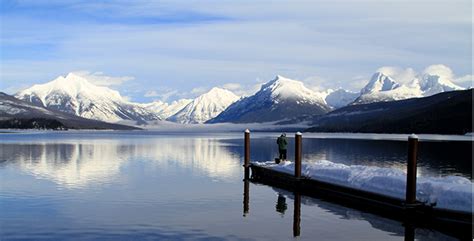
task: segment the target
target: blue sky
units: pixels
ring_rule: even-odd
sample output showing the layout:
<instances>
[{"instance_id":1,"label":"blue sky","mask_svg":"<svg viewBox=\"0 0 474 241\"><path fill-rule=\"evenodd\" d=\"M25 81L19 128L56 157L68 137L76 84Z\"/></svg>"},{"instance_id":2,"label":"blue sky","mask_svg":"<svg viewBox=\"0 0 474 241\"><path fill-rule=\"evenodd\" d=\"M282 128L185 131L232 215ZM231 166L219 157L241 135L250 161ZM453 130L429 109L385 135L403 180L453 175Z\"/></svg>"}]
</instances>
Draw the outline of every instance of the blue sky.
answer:
<instances>
[{"instance_id":1,"label":"blue sky","mask_svg":"<svg viewBox=\"0 0 474 241\"><path fill-rule=\"evenodd\" d=\"M140 0L92 1L68 0L1 0L1 57L0 90L11 94L33 84L46 82L69 72L78 72L116 90L133 100L144 102L156 99L170 100L187 97L193 97L214 86L224 86L238 93L249 93L261 83L269 80L278 74L303 81L312 88L335 88L360 89L379 67L391 66L402 75L408 72L420 73L427 67L434 64L444 64L453 71L458 84L470 85L472 78L472 5L470 0L434 1L382 1L378 0L352 1L149 1Z\"/></svg>"}]
</instances>

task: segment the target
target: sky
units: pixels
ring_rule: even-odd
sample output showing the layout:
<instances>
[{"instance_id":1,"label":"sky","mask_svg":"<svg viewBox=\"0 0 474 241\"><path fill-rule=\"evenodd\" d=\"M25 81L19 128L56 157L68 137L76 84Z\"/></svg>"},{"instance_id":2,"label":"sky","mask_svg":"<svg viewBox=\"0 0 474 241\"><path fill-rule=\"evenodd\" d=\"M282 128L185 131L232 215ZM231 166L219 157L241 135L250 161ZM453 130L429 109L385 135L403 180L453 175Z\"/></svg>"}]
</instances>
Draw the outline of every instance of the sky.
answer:
<instances>
[{"instance_id":1,"label":"sky","mask_svg":"<svg viewBox=\"0 0 474 241\"><path fill-rule=\"evenodd\" d=\"M341 88L358 91L367 83L373 73L380 69L389 70L401 78L422 73L433 65L447 67L455 83L466 87L472 85L472 52L473 8L471 0L402 0L386 1L382 0L266 1L213 1L83 0L0 0L0 90L11 94L35 84L44 83L71 72L78 73L91 79L96 84L113 88L131 100L141 102L156 100L170 101L182 98L192 98L215 86L225 87L239 94L249 94L257 90L259 85L279 75L303 81L312 89Z\"/></svg>"}]
</instances>

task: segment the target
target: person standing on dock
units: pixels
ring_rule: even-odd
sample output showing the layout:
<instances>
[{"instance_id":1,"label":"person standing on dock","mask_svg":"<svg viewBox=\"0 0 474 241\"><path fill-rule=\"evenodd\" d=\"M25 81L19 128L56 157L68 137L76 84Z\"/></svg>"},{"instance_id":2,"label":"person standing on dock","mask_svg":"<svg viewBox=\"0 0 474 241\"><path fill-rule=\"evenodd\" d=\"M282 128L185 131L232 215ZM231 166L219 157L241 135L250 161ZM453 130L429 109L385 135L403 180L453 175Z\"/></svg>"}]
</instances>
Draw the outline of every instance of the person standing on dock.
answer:
<instances>
[{"instance_id":1,"label":"person standing on dock","mask_svg":"<svg viewBox=\"0 0 474 241\"><path fill-rule=\"evenodd\" d=\"M286 160L287 156L287 145L288 143L286 138L286 134L284 133L282 133L280 137L277 140L277 142L279 150L279 161L278 163L283 160L284 161Z\"/></svg>"}]
</instances>

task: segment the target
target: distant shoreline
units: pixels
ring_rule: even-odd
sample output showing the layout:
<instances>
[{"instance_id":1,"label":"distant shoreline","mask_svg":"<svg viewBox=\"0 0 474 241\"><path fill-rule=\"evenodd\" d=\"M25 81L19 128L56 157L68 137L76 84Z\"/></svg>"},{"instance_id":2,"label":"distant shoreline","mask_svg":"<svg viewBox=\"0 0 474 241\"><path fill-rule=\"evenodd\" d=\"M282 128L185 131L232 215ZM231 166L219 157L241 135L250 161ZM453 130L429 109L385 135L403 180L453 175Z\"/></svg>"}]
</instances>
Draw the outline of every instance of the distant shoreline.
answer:
<instances>
[{"instance_id":1,"label":"distant shoreline","mask_svg":"<svg viewBox=\"0 0 474 241\"><path fill-rule=\"evenodd\" d=\"M64 134L64 135L77 133L84 134L134 134L157 135L180 135L184 136L189 135L203 135L210 136L214 135L219 136L227 134L238 137L244 130L215 130L210 132L208 129L197 130L199 129L188 130L184 129L178 130L153 130L149 129L139 130L106 130L84 129L62 131L52 130L20 129L15 130L11 129L10 131L0 130L0 135L17 134L35 134L40 135L45 134ZM384 133L345 133L341 132L337 133L323 132L303 132L303 138L318 139L347 139L393 141L406 141L410 134ZM472 142L474 141L472 133L464 135L436 134L421 134L417 133L420 141L467 141ZM279 130L262 130L251 130L251 138L271 138L276 136L282 132ZM291 139L295 131L288 131L287 134Z\"/></svg>"}]
</instances>

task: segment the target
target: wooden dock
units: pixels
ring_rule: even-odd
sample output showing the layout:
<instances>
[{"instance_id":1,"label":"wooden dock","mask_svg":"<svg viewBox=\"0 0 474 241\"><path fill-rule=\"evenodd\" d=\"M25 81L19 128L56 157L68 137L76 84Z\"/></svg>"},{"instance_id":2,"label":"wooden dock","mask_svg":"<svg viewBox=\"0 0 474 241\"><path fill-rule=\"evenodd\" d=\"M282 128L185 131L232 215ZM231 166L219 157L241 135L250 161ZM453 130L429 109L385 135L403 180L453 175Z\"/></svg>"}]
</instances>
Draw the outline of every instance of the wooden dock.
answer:
<instances>
[{"instance_id":1,"label":"wooden dock","mask_svg":"<svg viewBox=\"0 0 474 241\"><path fill-rule=\"evenodd\" d=\"M473 225L474 215L472 213L436 208L420 202L416 201L416 146L418 141L415 135L409 138L408 165L406 199L400 199L380 194L352 188L309 178L301 175L301 156L301 133L296 133L295 160L295 174L293 175L268 168L264 166L254 164L250 162L250 142L248 129L245 134L245 154L244 167L246 180L276 187L296 193L321 199L344 206L383 216L403 222L404 225L419 228L424 228L435 229L463 240L471 240L473 236ZM251 178L249 176L251 169Z\"/></svg>"}]
</instances>

